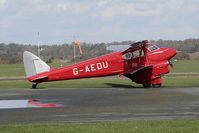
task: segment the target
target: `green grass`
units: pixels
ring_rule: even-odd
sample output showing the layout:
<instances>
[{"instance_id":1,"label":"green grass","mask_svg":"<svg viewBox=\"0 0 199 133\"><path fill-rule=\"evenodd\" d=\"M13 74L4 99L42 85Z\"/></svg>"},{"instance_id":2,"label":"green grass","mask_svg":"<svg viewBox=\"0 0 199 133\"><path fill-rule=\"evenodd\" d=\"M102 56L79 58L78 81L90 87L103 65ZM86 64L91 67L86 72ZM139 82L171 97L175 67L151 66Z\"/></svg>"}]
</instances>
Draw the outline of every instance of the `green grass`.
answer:
<instances>
[{"instance_id":1,"label":"green grass","mask_svg":"<svg viewBox=\"0 0 199 133\"><path fill-rule=\"evenodd\" d=\"M22 64L0 64L0 69L1 73L0 71L0 77L4 77L19 76L24 76L25 74L24 68Z\"/></svg>"},{"instance_id":2,"label":"green grass","mask_svg":"<svg viewBox=\"0 0 199 133\"><path fill-rule=\"evenodd\" d=\"M107 122L87 123L70 123L50 124L42 124L22 125L1 125L0 128L0 132L3 133L26 133L24 132L31 133L81 133L132 133L195 133L199 132L199 120L162 120L160 121L142 121L112 122Z\"/></svg>"},{"instance_id":3,"label":"green grass","mask_svg":"<svg viewBox=\"0 0 199 133\"><path fill-rule=\"evenodd\" d=\"M23 64L0 64L0 71L1 69L0 77L14 77L21 76L25 76L25 72ZM60 67L60 65L58 64L48 64L52 67Z\"/></svg>"},{"instance_id":4,"label":"green grass","mask_svg":"<svg viewBox=\"0 0 199 133\"><path fill-rule=\"evenodd\" d=\"M199 72L199 60L181 60L173 62L174 67L173 70L170 71L175 72L179 73L180 71L180 73L182 72L186 73L187 72Z\"/></svg>"},{"instance_id":5,"label":"green grass","mask_svg":"<svg viewBox=\"0 0 199 133\"><path fill-rule=\"evenodd\" d=\"M174 87L198 87L199 85L199 78L198 76L188 77L185 76L181 77L164 77L163 80L163 87L171 87L169 88Z\"/></svg>"},{"instance_id":6,"label":"green grass","mask_svg":"<svg viewBox=\"0 0 199 133\"><path fill-rule=\"evenodd\" d=\"M120 78L94 78L88 79L70 80L60 81L52 82L42 83L38 85L38 88L108 88L113 87L132 88L141 87L141 85L131 82L131 80L122 77ZM199 77L195 76L197 77L188 77L190 78L184 77L165 77L163 80L163 87L194 87L199 86ZM0 81L0 89L15 88L31 88L31 83L25 80L14 80L12 81Z\"/></svg>"},{"instance_id":7,"label":"green grass","mask_svg":"<svg viewBox=\"0 0 199 133\"><path fill-rule=\"evenodd\" d=\"M123 85L128 87L132 87L133 83L128 79L124 78L93 78L89 79L85 79L71 80L58 81L54 82L50 82L42 83L38 85L38 88L101 88L112 87L112 83L114 85L116 82L118 86L119 85ZM0 81L0 88L29 88L31 87L31 83L27 81L23 80L12 80L14 81L7 80L3 80L5 81ZM132 85L131 86L127 86L130 85Z\"/></svg>"}]
</instances>

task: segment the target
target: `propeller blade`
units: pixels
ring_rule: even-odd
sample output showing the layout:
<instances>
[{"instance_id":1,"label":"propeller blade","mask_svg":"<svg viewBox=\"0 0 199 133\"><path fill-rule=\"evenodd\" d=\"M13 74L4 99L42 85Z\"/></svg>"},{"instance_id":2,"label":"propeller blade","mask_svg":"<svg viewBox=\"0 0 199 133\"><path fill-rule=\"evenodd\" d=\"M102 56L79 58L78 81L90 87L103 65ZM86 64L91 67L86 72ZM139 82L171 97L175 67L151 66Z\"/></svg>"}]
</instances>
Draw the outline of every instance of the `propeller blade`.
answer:
<instances>
[{"instance_id":1,"label":"propeller blade","mask_svg":"<svg viewBox=\"0 0 199 133\"><path fill-rule=\"evenodd\" d=\"M171 68L173 68L173 64L170 60L168 61Z\"/></svg>"}]
</instances>

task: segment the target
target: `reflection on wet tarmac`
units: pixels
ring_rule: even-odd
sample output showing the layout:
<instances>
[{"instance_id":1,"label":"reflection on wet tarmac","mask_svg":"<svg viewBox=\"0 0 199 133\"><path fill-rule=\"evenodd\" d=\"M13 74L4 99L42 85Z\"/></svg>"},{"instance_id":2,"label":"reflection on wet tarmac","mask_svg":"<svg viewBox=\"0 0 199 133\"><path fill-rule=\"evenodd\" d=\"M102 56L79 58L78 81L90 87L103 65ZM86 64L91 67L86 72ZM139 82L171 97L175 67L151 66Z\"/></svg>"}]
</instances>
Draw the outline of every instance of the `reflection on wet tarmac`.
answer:
<instances>
[{"instance_id":1,"label":"reflection on wet tarmac","mask_svg":"<svg viewBox=\"0 0 199 133\"><path fill-rule=\"evenodd\" d=\"M38 107L42 107L46 108L51 107L58 107L61 105L54 103L43 103L37 100L27 99L23 99L25 100L0 100L0 109L10 109L23 108L27 108Z\"/></svg>"}]
</instances>

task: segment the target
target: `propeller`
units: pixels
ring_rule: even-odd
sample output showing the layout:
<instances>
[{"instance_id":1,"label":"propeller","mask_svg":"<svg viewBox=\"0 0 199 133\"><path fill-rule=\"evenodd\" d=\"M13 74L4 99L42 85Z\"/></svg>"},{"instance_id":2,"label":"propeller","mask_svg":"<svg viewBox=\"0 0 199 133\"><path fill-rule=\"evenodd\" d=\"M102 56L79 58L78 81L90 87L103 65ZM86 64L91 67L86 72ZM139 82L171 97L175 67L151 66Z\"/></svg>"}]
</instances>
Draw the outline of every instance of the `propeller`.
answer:
<instances>
[{"instance_id":1,"label":"propeller","mask_svg":"<svg viewBox=\"0 0 199 133\"><path fill-rule=\"evenodd\" d=\"M170 60L168 61L171 68L173 69L173 64Z\"/></svg>"}]
</instances>

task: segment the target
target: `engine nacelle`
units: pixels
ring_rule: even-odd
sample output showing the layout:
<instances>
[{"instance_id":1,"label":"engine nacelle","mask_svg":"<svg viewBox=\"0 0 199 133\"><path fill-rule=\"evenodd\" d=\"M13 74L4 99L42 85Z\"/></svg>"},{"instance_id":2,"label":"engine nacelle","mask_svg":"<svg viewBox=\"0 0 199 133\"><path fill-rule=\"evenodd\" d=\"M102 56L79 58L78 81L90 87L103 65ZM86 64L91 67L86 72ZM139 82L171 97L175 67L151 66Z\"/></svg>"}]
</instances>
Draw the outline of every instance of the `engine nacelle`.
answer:
<instances>
[{"instance_id":1,"label":"engine nacelle","mask_svg":"<svg viewBox=\"0 0 199 133\"><path fill-rule=\"evenodd\" d=\"M168 61L164 61L166 62L159 63L154 66L153 67L152 75L155 76L159 76L169 73L169 65Z\"/></svg>"}]
</instances>

